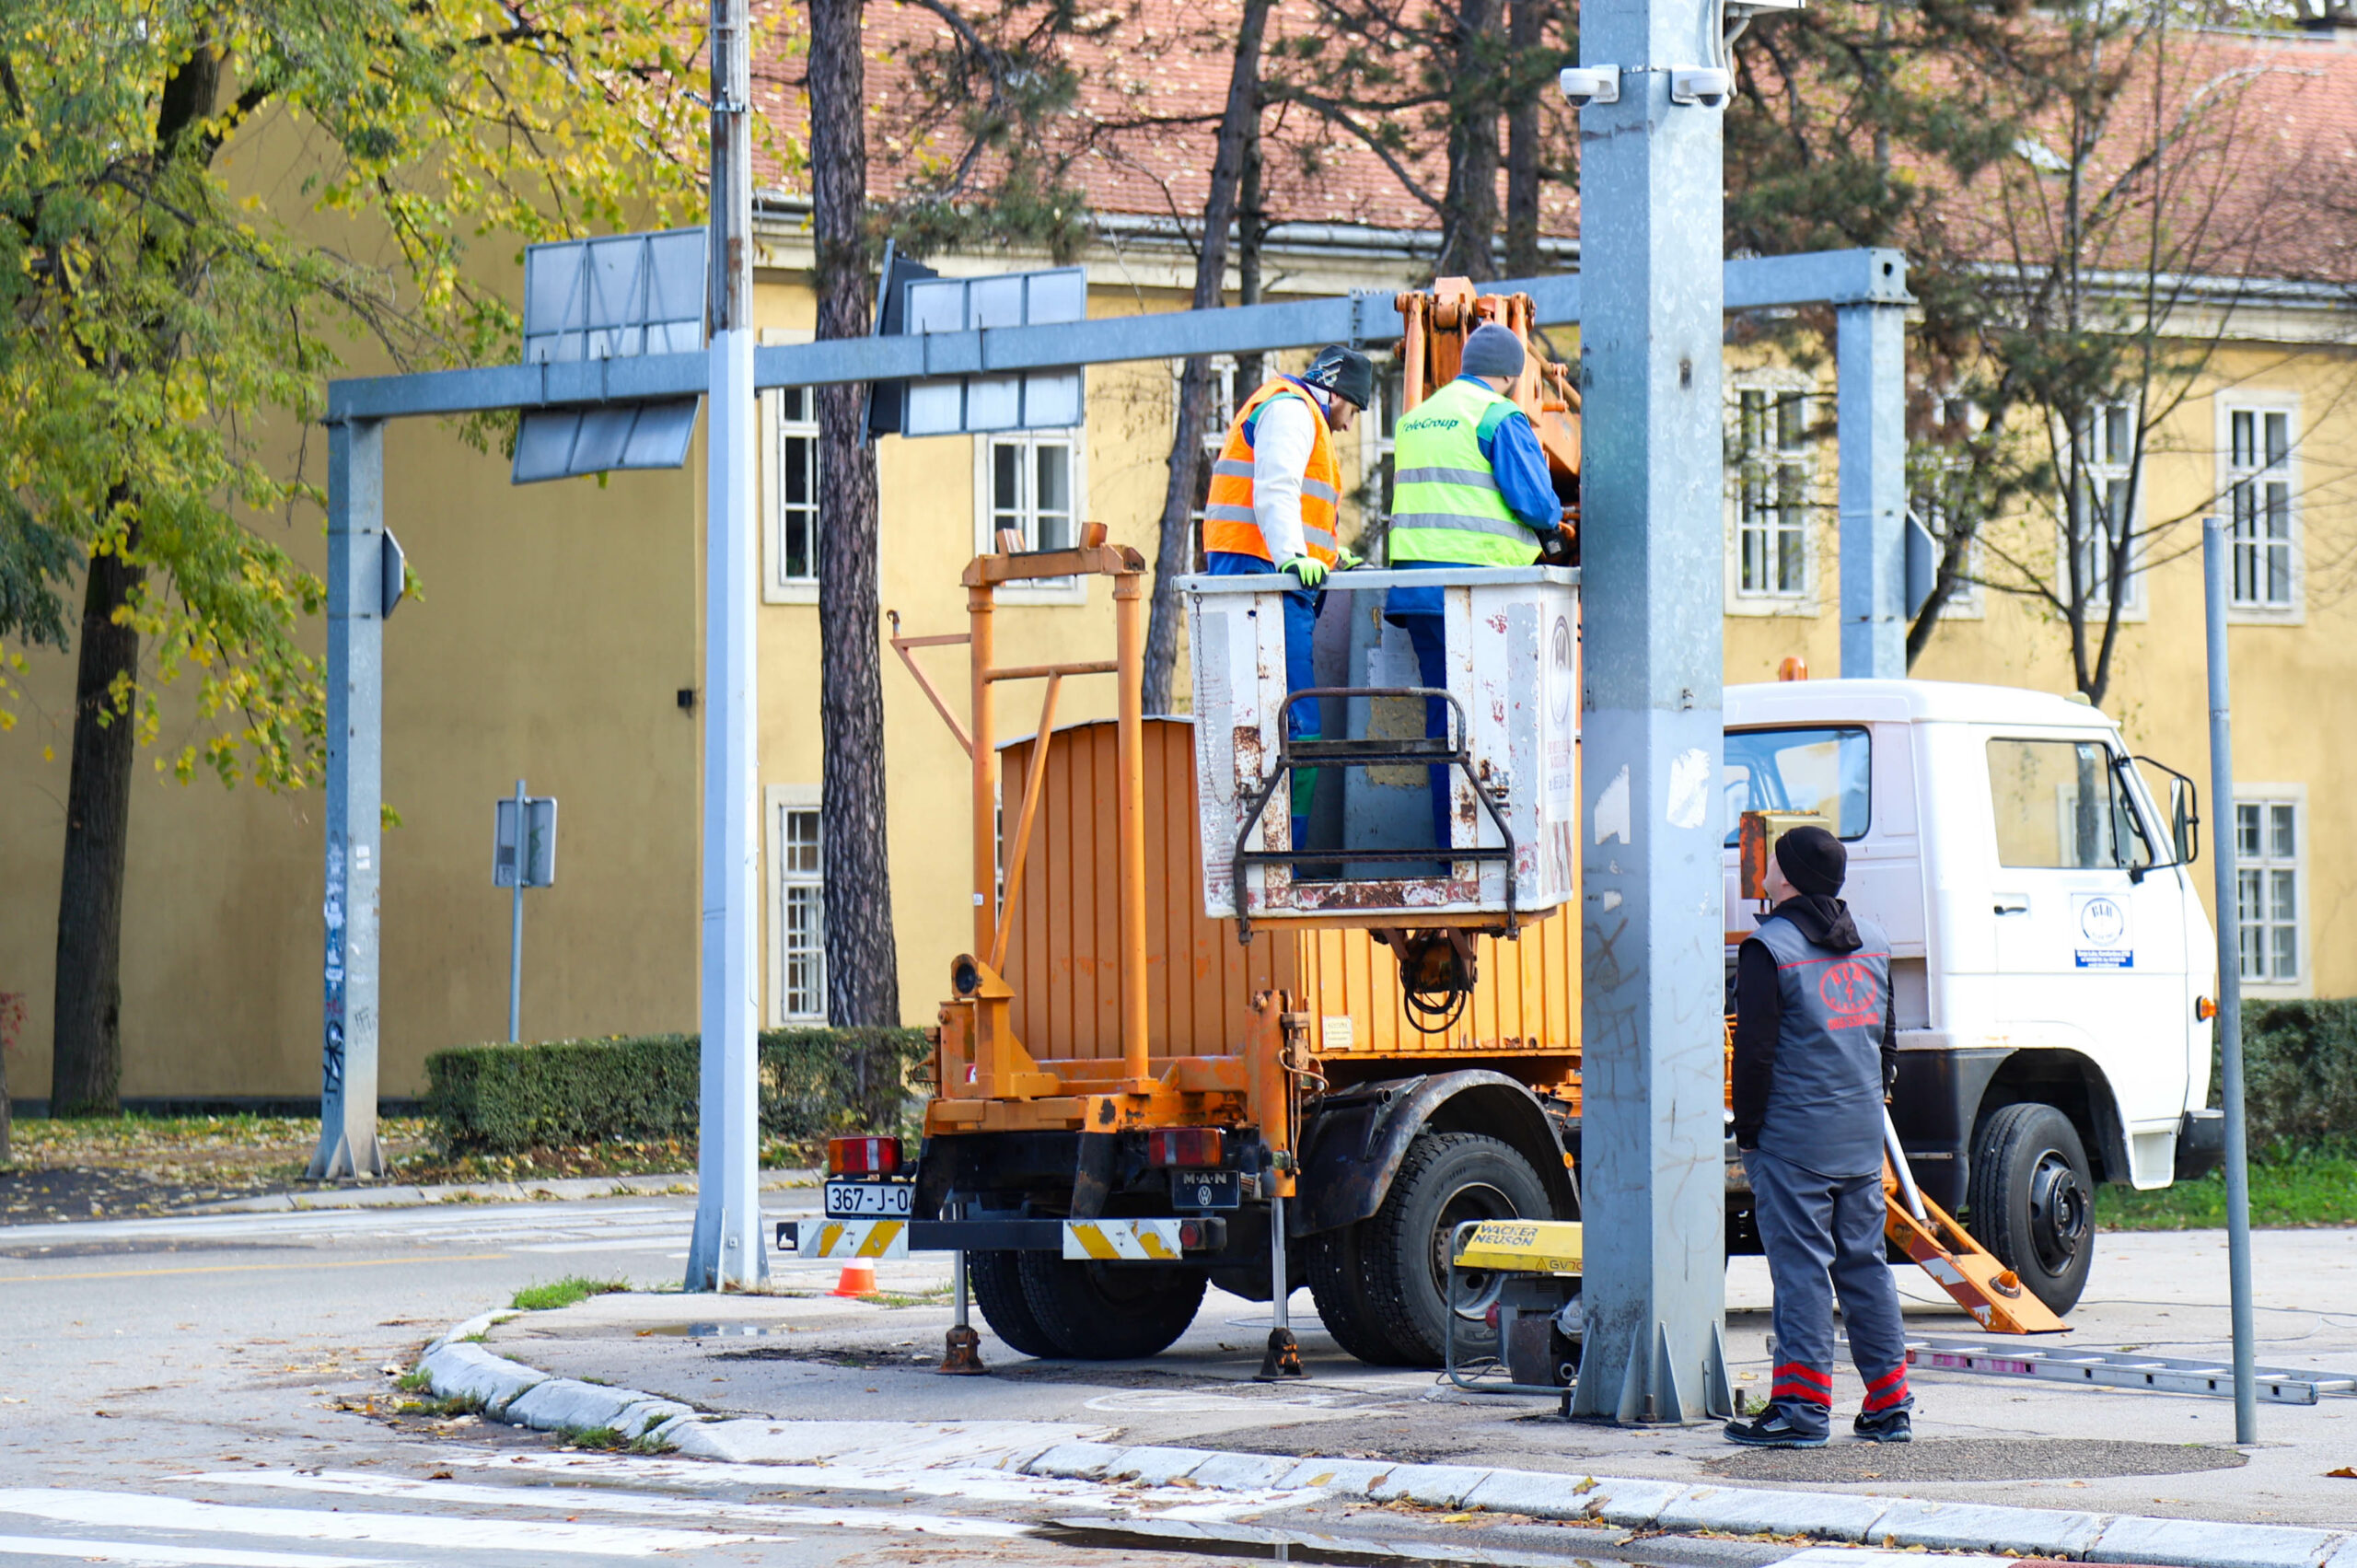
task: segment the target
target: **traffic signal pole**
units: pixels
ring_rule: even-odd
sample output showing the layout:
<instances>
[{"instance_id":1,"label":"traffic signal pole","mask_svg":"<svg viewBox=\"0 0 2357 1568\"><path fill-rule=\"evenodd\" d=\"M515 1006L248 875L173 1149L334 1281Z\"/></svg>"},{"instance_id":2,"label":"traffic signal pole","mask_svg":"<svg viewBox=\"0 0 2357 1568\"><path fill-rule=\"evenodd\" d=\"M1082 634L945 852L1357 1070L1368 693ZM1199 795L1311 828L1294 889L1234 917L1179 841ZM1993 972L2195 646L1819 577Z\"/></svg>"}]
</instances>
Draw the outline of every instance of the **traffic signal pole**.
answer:
<instances>
[{"instance_id":1,"label":"traffic signal pole","mask_svg":"<svg viewBox=\"0 0 2357 1568\"><path fill-rule=\"evenodd\" d=\"M1573 1413L1622 1422L1687 1422L1732 1412L1724 1344L1724 964L1722 853L1723 444L1722 82L1715 104L1695 99L1693 69L1718 65L1717 8L1700 0L1583 0L1580 34L1583 69L1618 68L1618 97L1582 109L1583 656L1584 659L1583 1159L1586 1325Z\"/></svg>"},{"instance_id":2,"label":"traffic signal pole","mask_svg":"<svg viewBox=\"0 0 2357 1568\"><path fill-rule=\"evenodd\" d=\"M754 513L757 478L752 273L749 0L714 0L712 12L711 260L707 439L704 751L700 1024L701 1061L698 1208L684 1283L690 1292L765 1283L769 1270L759 1210L757 715L755 627L760 575Z\"/></svg>"}]
</instances>

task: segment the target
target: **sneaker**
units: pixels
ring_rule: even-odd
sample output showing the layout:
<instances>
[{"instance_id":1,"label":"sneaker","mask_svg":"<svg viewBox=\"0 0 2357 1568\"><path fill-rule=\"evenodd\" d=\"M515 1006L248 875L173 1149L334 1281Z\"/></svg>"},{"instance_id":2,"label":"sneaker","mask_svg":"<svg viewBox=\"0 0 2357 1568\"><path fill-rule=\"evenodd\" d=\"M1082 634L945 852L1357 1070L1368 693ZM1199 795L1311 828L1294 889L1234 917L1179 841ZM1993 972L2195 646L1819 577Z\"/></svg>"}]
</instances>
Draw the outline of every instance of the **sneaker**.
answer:
<instances>
[{"instance_id":1,"label":"sneaker","mask_svg":"<svg viewBox=\"0 0 2357 1568\"><path fill-rule=\"evenodd\" d=\"M1771 1408L1768 1411L1749 1421L1732 1421L1724 1428L1724 1434L1728 1441L1743 1446L1786 1448L1812 1448L1825 1446L1829 1437L1823 1430L1808 1431L1794 1423L1782 1410Z\"/></svg>"},{"instance_id":2,"label":"sneaker","mask_svg":"<svg viewBox=\"0 0 2357 1568\"><path fill-rule=\"evenodd\" d=\"M1863 1411L1853 1419L1853 1433L1862 1440L1877 1443L1902 1444L1911 1442L1911 1418L1910 1411L1904 1405L1871 1414Z\"/></svg>"}]
</instances>

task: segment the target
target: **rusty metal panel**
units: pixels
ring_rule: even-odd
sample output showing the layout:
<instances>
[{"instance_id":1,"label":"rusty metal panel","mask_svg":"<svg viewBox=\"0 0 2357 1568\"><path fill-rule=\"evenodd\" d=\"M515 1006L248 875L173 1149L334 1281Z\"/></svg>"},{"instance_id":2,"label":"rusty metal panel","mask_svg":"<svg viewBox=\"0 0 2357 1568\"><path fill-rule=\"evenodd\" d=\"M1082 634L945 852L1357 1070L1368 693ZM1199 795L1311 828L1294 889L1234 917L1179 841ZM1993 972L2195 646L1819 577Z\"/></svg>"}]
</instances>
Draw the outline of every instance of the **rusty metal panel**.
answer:
<instances>
[{"instance_id":1,"label":"rusty metal panel","mask_svg":"<svg viewBox=\"0 0 2357 1568\"><path fill-rule=\"evenodd\" d=\"M1526 928L1519 941L1479 940L1480 983L1466 1019L1446 1037L1422 1037L1407 1025L1391 953L1361 929L1263 930L1248 947L1237 943L1233 920L1212 920L1202 911L1193 727L1185 718L1152 718L1144 725L1150 1051L1153 1056L1233 1054L1240 1044L1251 994L1276 985L1318 1018L1312 1034L1323 1051L1357 1055L1575 1050L1579 995L1571 922L1556 917ZM1011 1014L1016 1035L1039 1061L1117 1058L1120 932L1117 866L1112 840L1117 726L1109 719L1066 726L1055 733L1004 973L1016 993ZM1002 748L1005 831L1020 820L1033 738Z\"/></svg>"}]
</instances>

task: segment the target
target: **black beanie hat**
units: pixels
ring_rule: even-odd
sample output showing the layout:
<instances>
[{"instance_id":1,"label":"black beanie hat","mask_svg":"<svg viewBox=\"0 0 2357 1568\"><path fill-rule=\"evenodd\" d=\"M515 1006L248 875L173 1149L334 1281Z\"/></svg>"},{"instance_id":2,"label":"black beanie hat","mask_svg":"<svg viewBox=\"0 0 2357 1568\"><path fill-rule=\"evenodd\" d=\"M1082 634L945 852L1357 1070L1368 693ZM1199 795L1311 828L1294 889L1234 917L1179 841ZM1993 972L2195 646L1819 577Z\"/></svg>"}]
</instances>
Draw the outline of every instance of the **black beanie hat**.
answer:
<instances>
[{"instance_id":1,"label":"black beanie hat","mask_svg":"<svg viewBox=\"0 0 2357 1568\"><path fill-rule=\"evenodd\" d=\"M1786 877L1799 893L1830 897L1840 892L1846 876L1846 851L1839 839L1823 828L1806 824L1780 835L1775 845L1775 859Z\"/></svg>"}]
</instances>

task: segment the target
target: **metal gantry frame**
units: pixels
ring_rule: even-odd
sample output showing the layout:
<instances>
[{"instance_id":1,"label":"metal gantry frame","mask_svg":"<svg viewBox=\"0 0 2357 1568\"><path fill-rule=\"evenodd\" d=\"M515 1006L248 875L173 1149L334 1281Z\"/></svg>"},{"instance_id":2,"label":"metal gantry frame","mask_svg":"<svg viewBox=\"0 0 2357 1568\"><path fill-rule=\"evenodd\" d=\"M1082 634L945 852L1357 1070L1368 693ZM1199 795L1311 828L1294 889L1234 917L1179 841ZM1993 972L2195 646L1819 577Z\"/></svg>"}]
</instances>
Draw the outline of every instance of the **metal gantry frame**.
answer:
<instances>
[{"instance_id":1,"label":"metal gantry frame","mask_svg":"<svg viewBox=\"0 0 2357 1568\"><path fill-rule=\"evenodd\" d=\"M1659 134L1624 139L1673 158L1623 176L1591 138L1588 211L1615 218L1589 225L1587 273L1484 285L1484 292L1529 294L1539 326L1582 324L1588 452L1584 506L1588 603L1585 776L1599 784L1633 769L1636 833L1587 851L1587 1145L1604 1179L1588 1222L1598 1300L1620 1304L1624 1276L1643 1297L1608 1310L1598 1326L1645 1339L1611 1352L1609 1415L1690 1416L1708 1403L1690 1377L1723 1317L1715 1213L1665 1232L1655 1196L1688 1187L1717 1202L1721 1098L1719 849L1713 814L1662 835L1652 819L1681 786L1715 799L1724 604L1722 312L1830 305L1836 316L1843 675L1903 675L1904 259L1887 249L1718 261L1716 111L1668 106L1660 83L1648 98L1632 87L1619 113L1710 116L1708 157ZM382 782L384 424L397 419L707 395L723 354L698 353L340 379L329 386L328 728L321 1139L309 1173L331 1179L383 1174L377 1132ZM749 700L759 591L758 544L737 536L711 546L707 616L728 620L727 686L704 703L707 753L730 761L707 772L702 930L742 1040L707 1041L701 1210L720 1205L727 1235L758 1237L751 954L758 907L751 791L757 744ZM749 354L756 389L1381 343L1399 336L1391 290L1319 299L1023 327L754 347L727 333L726 357ZM714 454L713 471L749 482L751 454ZM1680 1231L1698 1260L1658 1255L1658 1237ZM1699 180L1714 194L1706 213L1677 205ZM758 1278L758 1260L736 1259L721 1273Z\"/></svg>"}]
</instances>

